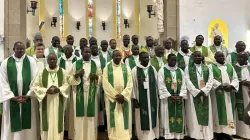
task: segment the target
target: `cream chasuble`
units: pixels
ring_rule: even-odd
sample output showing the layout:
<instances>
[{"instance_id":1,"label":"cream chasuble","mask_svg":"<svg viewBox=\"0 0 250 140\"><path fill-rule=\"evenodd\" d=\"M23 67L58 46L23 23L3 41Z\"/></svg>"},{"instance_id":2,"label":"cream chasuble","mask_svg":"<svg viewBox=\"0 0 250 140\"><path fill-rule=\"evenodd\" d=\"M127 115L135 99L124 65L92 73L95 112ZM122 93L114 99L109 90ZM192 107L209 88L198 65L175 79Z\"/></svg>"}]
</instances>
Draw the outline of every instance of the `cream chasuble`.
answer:
<instances>
[{"instance_id":1,"label":"cream chasuble","mask_svg":"<svg viewBox=\"0 0 250 140\"><path fill-rule=\"evenodd\" d=\"M132 124L131 103L131 95L133 86L131 74L131 71L129 67L125 67L127 68L127 83L125 89L124 86L124 78L122 81L121 78L123 78L123 72L121 64L117 65L112 61L111 61L110 65L112 65L113 73L113 83L114 85L112 86L108 79L109 78L108 71L108 65L104 68L103 75L103 86L105 94L105 101L107 118L108 130L108 134L109 140L130 140L132 137ZM116 102L115 97L117 94L121 94L124 96L124 100L128 103L129 114L128 115L129 120L124 120L124 116L123 110L124 112L124 104L120 104ZM111 120L110 116L111 116L110 111L111 103L115 103L114 116L114 121L115 127L111 127ZM128 129L125 128L124 123L126 121L128 121Z\"/></svg>"},{"instance_id":2,"label":"cream chasuble","mask_svg":"<svg viewBox=\"0 0 250 140\"><path fill-rule=\"evenodd\" d=\"M151 66L153 70L154 76L153 75L149 75L149 70L150 64L146 67L145 67L140 64L138 64L137 67L133 68L132 70L133 86L132 98L137 100L139 103L140 105L139 88L138 83L138 79L144 81L144 80L143 76L138 78L137 72L138 74L137 68L138 67L142 69L144 73L145 78L145 81L149 81L150 80L149 77L150 77L155 78L155 83L156 89L155 96L157 97L156 100L156 106L157 111L156 118L156 124L153 128L152 126L152 122L151 103L151 98L150 98L152 93L150 93L150 89L148 88L147 89L147 93L143 93L147 98L147 102L144 103L146 106L147 104L149 125L149 130L142 130L141 127L141 121L144 119L141 119L141 117L140 108L136 109L138 108L135 109L135 114L136 132L137 136L139 140L149 140L158 139L159 137L159 121L158 112L159 104L158 97L157 78L157 71ZM147 82L143 84L147 84L146 87L148 87L151 85L149 84L151 83ZM139 79L139 78L143 78L143 79Z\"/></svg>"},{"instance_id":3,"label":"cream chasuble","mask_svg":"<svg viewBox=\"0 0 250 140\"><path fill-rule=\"evenodd\" d=\"M205 79L203 75L204 73L201 65L194 64L194 66L196 70L189 70L189 67L185 68L186 84L188 91L188 98L185 103L186 111L187 129L188 135L192 138L197 139L212 140L213 138L213 125L212 112L212 108L210 96L210 92L213 85L213 77L212 70L208 67L208 72L209 76L208 76L206 85L203 86L205 87L201 87L201 81L205 82L204 81ZM203 102L205 98L200 98L200 104L204 104L207 103L208 105L207 119L208 119L207 125L200 125L198 119L197 114L203 114L198 112L202 111L201 110L196 112L194 100L196 96L197 97L199 98L199 94L198 94L201 90L204 92L208 101L207 102ZM191 80L190 77L191 77L195 76L190 76L190 71L192 71L196 74L197 78L198 86L200 88L196 88L194 84Z\"/></svg>"},{"instance_id":4,"label":"cream chasuble","mask_svg":"<svg viewBox=\"0 0 250 140\"><path fill-rule=\"evenodd\" d=\"M199 51L204 55L208 55L203 57L205 57L205 60L206 64L210 64L214 62L215 62L214 55L210 49L210 48L204 46L200 47L202 46L195 46L191 48L190 51L194 52L195 51ZM205 48L207 49L202 49Z\"/></svg>"},{"instance_id":5,"label":"cream chasuble","mask_svg":"<svg viewBox=\"0 0 250 140\"><path fill-rule=\"evenodd\" d=\"M10 85L7 72L7 65L9 57L2 62L0 71L1 73L1 84L3 89L2 90L0 97L0 103L3 103L3 108L2 125L1 136L1 140L39 140L39 134L37 126L37 118L38 110L37 101L35 98L31 97L31 129L24 129L20 131L15 132L11 132L11 122L10 117L11 119L10 112L10 99L14 97L14 94L10 88ZM17 72L17 81L18 95L22 96L23 84L23 79L22 75L23 63L26 55L20 58L16 58L13 54L11 57L13 57L15 61ZM29 59L31 71L31 80L33 80L36 74L36 63L35 61L32 57L28 56L26 57ZM30 89L26 95L31 96L32 94L32 90ZM21 103L20 106L21 108Z\"/></svg>"},{"instance_id":6,"label":"cream chasuble","mask_svg":"<svg viewBox=\"0 0 250 140\"><path fill-rule=\"evenodd\" d=\"M61 125L60 123L59 125L59 119L65 120L64 119L64 105L60 103L60 95L62 98L62 102L65 103L66 99L67 97L68 99L68 88L69 86L67 82L67 76L66 72L62 68L62 75L63 73L62 82L62 86L59 87L59 84L58 79L60 79L58 73L59 69L58 65L56 69L52 70L47 66L43 71L39 72L35 79L32 89L33 89L38 100L40 104L40 109L41 135L41 140L63 140L64 134L63 128L64 124L63 120ZM53 85L60 89L60 93L54 94L46 94L47 90ZM45 69L48 71L48 75L47 88L44 87L43 82L45 80L46 80L43 74ZM44 130L46 123L43 118L46 117L47 119L47 126L48 130ZM61 116L59 112L60 108L63 108L62 112ZM60 124L62 127L62 132L58 132L61 130L59 130ZM47 103L46 105L42 103Z\"/></svg>"},{"instance_id":7,"label":"cream chasuble","mask_svg":"<svg viewBox=\"0 0 250 140\"><path fill-rule=\"evenodd\" d=\"M211 96L213 116L213 126L214 132L219 133L224 133L230 135L234 135L236 134L235 119L235 115L232 104L232 100L235 100L235 91L229 92L227 92L223 90L217 89L221 84L228 84L233 86L236 91L239 87L239 83L237 75L232 65L227 66L226 64L222 65L216 62L214 64L210 65L210 67L213 71L214 77L213 82L213 86L210 97ZM220 95L223 94L222 96Z\"/></svg>"},{"instance_id":8,"label":"cream chasuble","mask_svg":"<svg viewBox=\"0 0 250 140\"><path fill-rule=\"evenodd\" d=\"M70 113L70 115L73 119L71 120L74 124L73 128L69 127L69 138L73 139L74 140L97 140L97 136L98 116L98 104L97 99L96 99L98 95L95 95L94 102L94 116L92 117L87 116L86 114L88 114L89 99L92 99L89 95L90 90L90 82L89 75L91 72L91 65L96 65L94 61L86 61L78 60L77 62L80 61L83 63L82 68L85 72L82 78L83 80L83 90L84 92L79 94L83 94L84 101L84 106L80 107L78 105L78 108L84 110L84 115L82 116L77 116L77 110L76 106L79 98L78 99L77 92L77 87L81 82L81 78L75 79L73 75L77 72L76 68L76 61L73 65L72 69L70 71L71 76L68 81L70 85L73 85L73 101L70 106L74 107L73 112L74 113ZM97 94L97 88L100 84L101 80L101 69L98 67L96 67L96 73L99 77L97 82L96 82L94 86L96 86L96 93L94 94Z\"/></svg>"},{"instance_id":9,"label":"cream chasuble","mask_svg":"<svg viewBox=\"0 0 250 140\"><path fill-rule=\"evenodd\" d=\"M38 73L43 70L46 66L47 65L47 61L46 58L42 57L43 58L37 58L36 55L33 55L33 58L36 60L37 72Z\"/></svg>"},{"instance_id":10,"label":"cream chasuble","mask_svg":"<svg viewBox=\"0 0 250 140\"><path fill-rule=\"evenodd\" d=\"M187 99L187 92L184 73L181 69L176 66L177 67L170 67L166 64L159 70L158 75L158 86L159 90L160 106L160 115L161 113L160 120L160 136L164 137L166 139L183 139L184 137L185 132L184 131L186 122L184 121L186 120L185 115L184 100L182 100L182 103L172 103L168 98L173 95L172 91L177 95L174 96L180 96L184 98L182 99ZM167 85L168 82L170 84L171 81L171 87L172 89L172 84L175 83L176 89L175 90L169 91ZM166 71L167 73L166 68L169 72L171 76L167 78L166 77ZM171 118L169 114L173 111L175 115L171 114ZM170 105L175 108L169 108L169 104Z\"/></svg>"},{"instance_id":11,"label":"cream chasuble","mask_svg":"<svg viewBox=\"0 0 250 140\"><path fill-rule=\"evenodd\" d=\"M250 129L249 125L247 125L242 121L244 120L240 120L239 115L238 109L237 108L236 115L236 135L240 136L241 137L246 139L250 139ZM242 115L245 108L246 108L250 101L249 92L250 91L248 87L244 86L240 87L243 93L236 93L236 103L237 103L243 104L241 109L240 110L242 111ZM238 76L240 82L241 81L245 81L243 80L250 81L250 66L249 62L247 65L240 66L237 62L236 64L236 67L240 68L238 70L235 68L236 73L240 73L241 75L241 77ZM243 103L242 100L237 101L237 94L241 94L241 95L243 99ZM244 108L243 111L242 108L243 108Z\"/></svg>"}]
</instances>

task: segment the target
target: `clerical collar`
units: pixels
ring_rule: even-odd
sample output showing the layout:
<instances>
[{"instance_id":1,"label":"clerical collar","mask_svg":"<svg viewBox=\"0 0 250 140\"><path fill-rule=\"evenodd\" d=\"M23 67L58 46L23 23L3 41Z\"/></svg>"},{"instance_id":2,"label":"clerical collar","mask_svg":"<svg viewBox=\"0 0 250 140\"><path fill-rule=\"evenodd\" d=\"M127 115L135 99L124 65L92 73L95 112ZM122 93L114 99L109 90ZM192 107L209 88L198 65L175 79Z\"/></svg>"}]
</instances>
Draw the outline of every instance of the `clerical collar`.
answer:
<instances>
[{"instance_id":1,"label":"clerical collar","mask_svg":"<svg viewBox=\"0 0 250 140\"><path fill-rule=\"evenodd\" d=\"M237 62L236 64L237 66L242 68L250 66L250 63L249 63L246 65L241 65Z\"/></svg>"},{"instance_id":2,"label":"clerical collar","mask_svg":"<svg viewBox=\"0 0 250 140\"><path fill-rule=\"evenodd\" d=\"M37 58L36 55L33 55L33 58L37 61L44 61L45 57L44 56L40 58Z\"/></svg>"},{"instance_id":3,"label":"clerical collar","mask_svg":"<svg viewBox=\"0 0 250 140\"><path fill-rule=\"evenodd\" d=\"M90 63L92 61L90 60L86 61L84 60L82 61L85 63Z\"/></svg>"},{"instance_id":4,"label":"clerical collar","mask_svg":"<svg viewBox=\"0 0 250 140\"><path fill-rule=\"evenodd\" d=\"M107 51L105 51L105 52L101 50L102 54L107 54Z\"/></svg>"},{"instance_id":5,"label":"clerical collar","mask_svg":"<svg viewBox=\"0 0 250 140\"><path fill-rule=\"evenodd\" d=\"M188 53L184 53L184 52L180 50L179 53L183 56L190 56L191 54L191 52L189 50Z\"/></svg>"},{"instance_id":6,"label":"clerical collar","mask_svg":"<svg viewBox=\"0 0 250 140\"><path fill-rule=\"evenodd\" d=\"M194 66L200 67L202 63L200 64L193 63L196 65Z\"/></svg>"},{"instance_id":7,"label":"clerical collar","mask_svg":"<svg viewBox=\"0 0 250 140\"><path fill-rule=\"evenodd\" d=\"M220 66L225 66L226 64L227 63L221 64L217 62L214 62L215 65Z\"/></svg>"},{"instance_id":8,"label":"clerical collar","mask_svg":"<svg viewBox=\"0 0 250 140\"><path fill-rule=\"evenodd\" d=\"M23 61L24 57L25 59L26 54L25 54L20 58L15 57L14 53L13 55L12 55L15 60L15 61L20 62L18 61Z\"/></svg>"},{"instance_id":9,"label":"clerical collar","mask_svg":"<svg viewBox=\"0 0 250 140\"><path fill-rule=\"evenodd\" d=\"M67 59L64 53L62 56L62 59L71 61L71 59L72 61L74 57L73 53L71 57Z\"/></svg>"},{"instance_id":10,"label":"clerical collar","mask_svg":"<svg viewBox=\"0 0 250 140\"><path fill-rule=\"evenodd\" d=\"M165 66L168 70L173 71L177 70L178 67L176 65L173 67L171 67L167 64L165 64Z\"/></svg>"},{"instance_id":11,"label":"clerical collar","mask_svg":"<svg viewBox=\"0 0 250 140\"><path fill-rule=\"evenodd\" d=\"M133 56L135 59L139 57L139 55L133 55Z\"/></svg>"},{"instance_id":12,"label":"clerical collar","mask_svg":"<svg viewBox=\"0 0 250 140\"><path fill-rule=\"evenodd\" d=\"M95 56L91 55L91 58L94 59L98 59L99 57L99 55Z\"/></svg>"},{"instance_id":13,"label":"clerical collar","mask_svg":"<svg viewBox=\"0 0 250 140\"><path fill-rule=\"evenodd\" d=\"M150 65L150 63L148 63L148 65L146 67L142 65L139 63L136 65L140 68L144 69L148 69Z\"/></svg>"},{"instance_id":14,"label":"clerical collar","mask_svg":"<svg viewBox=\"0 0 250 140\"><path fill-rule=\"evenodd\" d=\"M46 68L48 72L52 73L56 73L59 69L58 65L55 69L50 69L48 64L46 67Z\"/></svg>"}]
</instances>

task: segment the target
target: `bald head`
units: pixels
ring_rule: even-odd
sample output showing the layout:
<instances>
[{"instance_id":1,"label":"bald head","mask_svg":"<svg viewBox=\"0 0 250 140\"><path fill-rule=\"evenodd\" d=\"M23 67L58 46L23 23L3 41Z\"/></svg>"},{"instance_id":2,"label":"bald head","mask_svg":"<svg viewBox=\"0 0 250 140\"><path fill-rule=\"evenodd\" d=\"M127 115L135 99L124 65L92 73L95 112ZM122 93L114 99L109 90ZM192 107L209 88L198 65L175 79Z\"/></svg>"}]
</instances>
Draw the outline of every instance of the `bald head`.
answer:
<instances>
[{"instance_id":1,"label":"bald head","mask_svg":"<svg viewBox=\"0 0 250 140\"><path fill-rule=\"evenodd\" d=\"M155 53L157 57L163 57L164 53L164 48L160 46L156 46L155 49Z\"/></svg>"},{"instance_id":2,"label":"bald head","mask_svg":"<svg viewBox=\"0 0 250 140\"><path fill-rule=\"evenodd\" d=\"M217 63L222 64L226 63L225 62L225 57L223 52L219 51L217 52L216 52L214 57Z\"/></svg>"},{"instance_id":3,"label":"bald head","mask_svg":"<svg viewBox=\"0 0 250 140\"><path fill-rule=\"evenodd\" d=\"M54 53L52 53L48 55L47 60L48 64L50 69L55 69L57 66L57 55Z\"/></svg>"},{"instance_id":4,"label":"bald head","mask_svg":"<svg viewBox=\"0 0 250 140\"><path fill-rule=\"evenodd\" d=\"M123 38L123 44L125 47L129 47L128 46L130 43L130 36L128 35L124 35Z\"/></svg>"},{"instance_id":5,"label":"bald head","mask_svg":"<svg viewBox=\"0 0 250 140\"><path fill-rule=\"evenodd\" d=\"M246 52L240 52L239 54L238 52L237 58L237 62L241 65L247 65L248 64L248 60L249 54Z\"/></svg>"}]
</instances>

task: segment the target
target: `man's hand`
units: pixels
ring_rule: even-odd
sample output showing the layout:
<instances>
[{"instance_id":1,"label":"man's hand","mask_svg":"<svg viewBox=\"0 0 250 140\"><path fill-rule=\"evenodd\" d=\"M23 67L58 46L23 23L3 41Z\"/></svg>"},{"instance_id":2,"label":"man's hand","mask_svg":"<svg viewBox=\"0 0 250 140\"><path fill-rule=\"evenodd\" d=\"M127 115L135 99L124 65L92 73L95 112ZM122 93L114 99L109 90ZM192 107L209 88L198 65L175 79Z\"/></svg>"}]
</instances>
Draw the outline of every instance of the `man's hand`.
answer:
<instances>
[{"instance_id":1,"label":"man's hand","mask_svg":"<svg viewBox=\"0 0 250 140\"><path fill-rule=\"evenodd\" d=\"M175 96L175 100L178 102L181 102L183 98L182 96Z\"/></svg>"},{"instance_id":2,"label":"man's hand","mask_svg":"<svg viewBox=\"0 0 250 140\"><path fill-rule=\"evenodd\" d=\"M46 94L54 94L54 87L52 85L46 92Z\"/></svg>"},{"instance_id":3,"label":"man's hand","mask_svg":"<svg viewBox=\"0 0 250 140\"><path fill-rule=\"evenodd\" d=\"M206 95L201 89L200 92L198 94L202 96L206 96Z\"/></svg>"},{"instance_id":4,"label":"man's hand","mask_svg":"<svg viewBox=\"0 0 250 140\"><path fill-rule=\"evenodd\" d=\"M18 103L22 103L22 97L21 96L18 96L11 98L11 100L17 102Z\"/></svg>"},{"instance_id":5,"label":"man's hand","mask_svg":"<svg viewBox=\"0 0 250 140\"><path fill-rule=\"evenodd\" d=\"M21 96L22 100L22 103L25 103L27 100L28 98L29 100L30 96Z\"/></svg>"},{"instance_id":6,"label":"man's hand","mask_svg":"<svg viewBox=\"0 0 250 140\"><path fill-rule=\"evenodd\" d=\"M98 80L98 75L94 73L90 73L89 78L92 80Z\"/></svg>"},{"instance_id":7,"label":"man's hand","mask_svg":"<svg viewBox=\"0 0 250 140\"><path fill-rule=\"evenodd\" d=\"M115 96L116 101L121 104L125 103L124 102L124 96L121 94L119 94Z\"/></svg>"},{"instance_id":8,"label":"man's hand","mask_svg":"<svg viewBox=\"0 0 250 140\"><path fill-rule=\"evenodd\" d=\"M83 76L85 72L84 69L80 69L82 70L78 70L75 74L74 76L75 78L82 77Z\"/></svg>"},{"instance_id":9,"label":"man's hand","mask_svg":"<svg viewBox=\"0 0 250 140\"><path fill-rule=\"evenodd\" d=\"M247 82L247 80L242 80L244 81L241 81L238 83L242 86L246 86Z\"/></svg>"},{"instance_id":10,"label":"man's hand","mask_svg":"<svg viewBox=\"0 0 250 140\"><path fill-rule=\"evenodd\" d=\"M139 103L137 99L133 99L133 104L135 108L139 108Z\"/></svg>"},{"instance_id":11,"label":"man's hand","mask_svg":"<svg viewBox=\"0 0 250 140\"><path fill-rule=\"evenodd\" d=\"M169 99L171 102L176 102L176 96L170 96Z\"/></svg>"},{"instance_id":12,"label":"man's hand","mask_svg":"<svg viewBox=\"0 0 250 140\"><path fill-rule=\"evenodd\" d=\"M54 86L52 86L54 90L53 91L54 93L52 94L56 94L60 92L60 89L57 87L53 85Z\"/></svg>"},{"instance_id":13,"label":"man's hand","mask_svg":"<svg viewBox=\"0 0 250 140\"><path fill-rule=\"evenodd\" d=\"M230 92L235 88L231 85L227 85L229 86L225 86L224 89L226 92Z\"/></svg>"}]
</instances>

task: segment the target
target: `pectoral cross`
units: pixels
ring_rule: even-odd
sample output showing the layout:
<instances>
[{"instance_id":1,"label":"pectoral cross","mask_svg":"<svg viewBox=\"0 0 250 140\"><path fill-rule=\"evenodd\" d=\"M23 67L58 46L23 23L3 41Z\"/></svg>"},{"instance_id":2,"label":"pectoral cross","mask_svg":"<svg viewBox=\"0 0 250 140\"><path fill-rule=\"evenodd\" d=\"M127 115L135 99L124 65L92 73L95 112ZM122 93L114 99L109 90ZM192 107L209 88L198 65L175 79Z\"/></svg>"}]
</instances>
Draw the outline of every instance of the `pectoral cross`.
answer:
<instances>
[{"instance_id":1,"label":"pectoral cross","mask_svg":"<svg viewBox=\"0 0 250 140\"><path fill-rule=\"evenodd\" d=\"M177 120L178 124L182 123L182 119L181 118L177 118Z\"/></svg>"},{"instance_id":2,"label":"pectoral cross","mask_svg":"<svg viewBox=\"0 0 250 140\"><path fill-rule=\"evenodd\" d=\"M169 84L171 81L172 80L168 77L167 76L166 80Z\"/></svg>"},{"instance_id":3,"label":"pectoral cross","mask_svg":"<svg viewBox=\"0 0 250 140\"><path fill-rule=\"evenodd\" d=\"M170 121L172 124L175 120L175 118L173 117L172 118L171 116Z\"/></svg>"}]
</instances>

